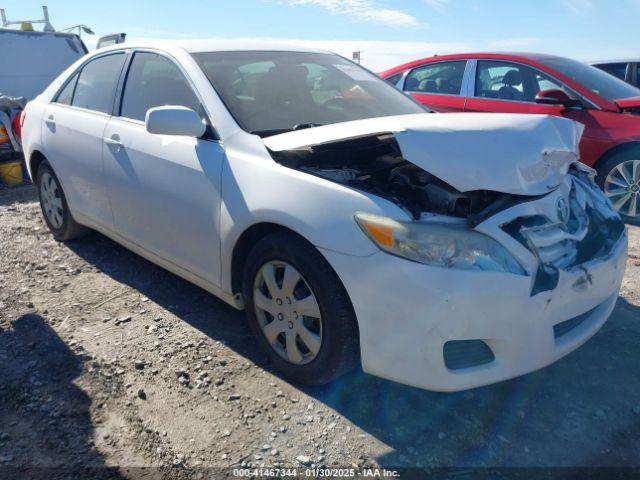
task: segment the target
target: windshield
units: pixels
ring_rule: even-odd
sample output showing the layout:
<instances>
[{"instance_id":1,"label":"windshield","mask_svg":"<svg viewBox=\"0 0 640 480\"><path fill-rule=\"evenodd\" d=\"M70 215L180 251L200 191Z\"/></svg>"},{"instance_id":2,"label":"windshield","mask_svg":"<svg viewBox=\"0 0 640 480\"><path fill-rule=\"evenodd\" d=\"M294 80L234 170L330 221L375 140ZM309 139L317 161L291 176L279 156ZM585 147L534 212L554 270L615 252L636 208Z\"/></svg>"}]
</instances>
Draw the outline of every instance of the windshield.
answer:
<instances>
[{"instance_id":1,"label":"windshield","mask_svg":"<svg viewBox=\"0 0 640 480\"><path fill-rule=\"evenodd\" d=\"M246 130L264 137L293 130L360 119L406 114L425 113L425 109L372 73L334 54L266 51L195 52L193 55L239 125Z\"/></svg>"},{"instance_id":2,"label":"windshield","mask_svg":"<svg viewBox=\"0 0 640 480\"><path fill-rule=\"evenodd\" d=\"M571 78L594 93L610 101L626 98L640 96L640 89L633 86L601 70L578 61L564 58L554 57L547 57L540 59L542 63L550 67Z\"/></svg>"}]
</instances>

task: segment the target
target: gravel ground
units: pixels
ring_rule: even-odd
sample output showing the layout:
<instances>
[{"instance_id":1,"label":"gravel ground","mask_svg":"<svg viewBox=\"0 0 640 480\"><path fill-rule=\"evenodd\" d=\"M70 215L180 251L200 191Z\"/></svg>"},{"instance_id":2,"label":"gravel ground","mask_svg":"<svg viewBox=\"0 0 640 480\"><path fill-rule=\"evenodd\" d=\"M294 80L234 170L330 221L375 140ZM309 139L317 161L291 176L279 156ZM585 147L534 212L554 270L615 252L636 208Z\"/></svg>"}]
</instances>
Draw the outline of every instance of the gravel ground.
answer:
<instances>
[{"instance_id":1,"label":"gravel ground","mask_svg":"<svg viewBox=\"0 0 640 480\"><path fill-rule=\"evenodd\" d=\"M390 468L406 466L640 466L640 235L640 227L630 227L630 259L616 310L604 328L582 348L544 370L497 385L454 394L433 393L396 384L357 372L323 388L298 388L275 375L249 333L242 315L207 293L161 269L98 234L65 244L54 242L41 218L32 186L0 190L0 467L89 467L106 476L124 478L135 476L137 467L151 467L161 478L201 477L205 466L221 473L233 466L378 466Z\"/></svg>"}]
</instances>

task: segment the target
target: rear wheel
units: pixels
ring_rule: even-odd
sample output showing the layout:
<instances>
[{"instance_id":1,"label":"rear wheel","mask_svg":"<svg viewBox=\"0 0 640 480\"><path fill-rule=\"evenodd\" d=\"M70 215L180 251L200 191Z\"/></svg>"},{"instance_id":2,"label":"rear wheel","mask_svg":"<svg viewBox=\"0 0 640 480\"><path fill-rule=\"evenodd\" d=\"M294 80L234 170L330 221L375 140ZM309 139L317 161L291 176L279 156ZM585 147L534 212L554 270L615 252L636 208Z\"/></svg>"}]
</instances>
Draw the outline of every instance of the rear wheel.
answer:
<instances>
[{"instance_id":1,"label":"rear wheel","mask_svg":"<svg viewBox=\"0 0 640 480\"><path fill-rule=\"evenodd\" d=\"M248 256L243 277L243 293L246 304L246 313L251 327L261 346L279 372L296 382L313 385L327 383L355 367L359 361L359 345L358 330L354 312L347 294L339 278L315 247L293 233L283 232L268 236L255 245Z\"/></svg>"},{"instance_id":2,"label":"rear wheel","mask_svg":"<svg viewBox=\"0 0 640 480\"><path fill-rule=\"evenodd\" d=\"M68 207L67 201L59 181L48 162L43 161L38 168L36 180L41 209L46 223L56 240L61 241L70 240L84 235L91 230L77 223L72 217Z\"/></svg>"},{"instance_id":3,"label":"rear wheel","mask_svg":"<svg viewBox=\"0 0 640 480\"><path fill-rule=\"evenodd\" d=\"M640 221L640 148L636 148L613 156L605 161L599 168L598 173L598 183L615 208L624 220L636 222Z\"/></svg>"}]
</instances>

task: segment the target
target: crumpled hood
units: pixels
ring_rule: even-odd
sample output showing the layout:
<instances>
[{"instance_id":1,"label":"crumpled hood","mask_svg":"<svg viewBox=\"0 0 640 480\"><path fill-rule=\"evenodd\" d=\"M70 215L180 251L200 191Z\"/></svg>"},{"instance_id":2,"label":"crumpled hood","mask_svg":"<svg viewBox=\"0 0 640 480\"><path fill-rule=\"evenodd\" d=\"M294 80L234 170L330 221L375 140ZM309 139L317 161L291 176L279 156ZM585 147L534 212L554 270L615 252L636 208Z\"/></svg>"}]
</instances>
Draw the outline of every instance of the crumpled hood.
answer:
<instances>
[{"instance_id":1,"label":"crumpled hood","mask_svg":"<svg viewBox=\"0 0 640 480\"><path fill-rule=\"evenodd\" d=\"M419 114L376 118L335 124L290 132L262 139L267 148L275 152L298 149L375 134L392 133L398 142L403 158L441 179L459 191L487 190L522 195L538 195L547 193L560 185L571 164L579 158L578 146L584 126L574 121L547 115L457 113L443 114L426 114Z\"/></svg>"}]
</instances>

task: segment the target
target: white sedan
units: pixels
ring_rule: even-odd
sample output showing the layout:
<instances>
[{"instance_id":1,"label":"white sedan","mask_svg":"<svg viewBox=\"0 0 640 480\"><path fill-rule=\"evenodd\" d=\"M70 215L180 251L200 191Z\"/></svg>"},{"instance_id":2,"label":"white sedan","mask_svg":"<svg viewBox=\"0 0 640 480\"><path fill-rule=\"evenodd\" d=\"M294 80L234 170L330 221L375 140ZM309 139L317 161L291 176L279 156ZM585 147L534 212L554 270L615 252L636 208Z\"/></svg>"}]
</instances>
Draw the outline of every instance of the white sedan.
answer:
<instances>
[{"instance_id":1,"label":"white sedan","mask_svg":"<svg viewBox=\"0 0 640 480\"><path fill-rule=\"evenodd\" d=\"M206 289L238 309L245 309L251 329L278 371L295 382L325 384L358 364L373 375L432 390L456 391L504 380L548 365L584 343L603 325L614 307L625 268L627 237L623 223L593 182L592 171L577 162L581 125L561 118L532 115L470 114L433 115L368 71L332 53L280 46L235 45L200 42L185 44L122 44L97 51L75 63L25 108L23 142L30 173L37 186L45 220L55 238L64 242L95 229L157 264Z\"/></svg>"}]
</instances>

